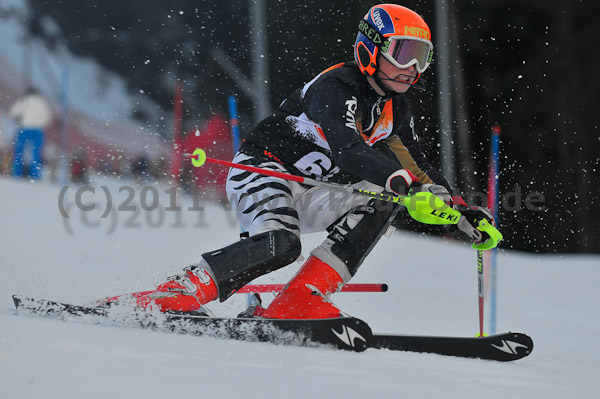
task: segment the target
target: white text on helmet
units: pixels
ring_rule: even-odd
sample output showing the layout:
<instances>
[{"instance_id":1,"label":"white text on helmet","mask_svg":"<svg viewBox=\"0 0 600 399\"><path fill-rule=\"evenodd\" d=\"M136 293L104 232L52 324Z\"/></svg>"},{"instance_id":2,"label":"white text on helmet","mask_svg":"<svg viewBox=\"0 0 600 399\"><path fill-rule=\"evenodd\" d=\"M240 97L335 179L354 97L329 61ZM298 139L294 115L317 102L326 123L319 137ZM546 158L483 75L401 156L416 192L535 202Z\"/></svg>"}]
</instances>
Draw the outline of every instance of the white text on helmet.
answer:
<instances>
[{"instance_id":1,"label":"white text on helmet","mask_svg":"<svg viewBox=\"0 0 600 399\"><path fill-rule=\"evenodd\" d=\"M381 17L380 12L379 10L376 10L373 15L375 24L380 31L384 29L385 27Z\"/></svg>"}]
</instances>

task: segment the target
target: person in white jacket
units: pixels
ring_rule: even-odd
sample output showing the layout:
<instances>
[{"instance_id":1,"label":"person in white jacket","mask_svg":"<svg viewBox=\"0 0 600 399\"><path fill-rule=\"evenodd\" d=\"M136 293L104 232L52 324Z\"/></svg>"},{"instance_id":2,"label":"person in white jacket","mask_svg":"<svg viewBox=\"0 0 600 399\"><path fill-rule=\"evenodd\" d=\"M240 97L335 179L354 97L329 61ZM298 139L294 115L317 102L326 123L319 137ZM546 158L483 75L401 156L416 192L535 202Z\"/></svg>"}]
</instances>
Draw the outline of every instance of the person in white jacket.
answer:
<instances>
[{"instance_id":1,"label":"person in white jacket","mask_svg":"<svg viewBox=\"0 0 600 399\"><path fill-rule=\"evenodd\" d=\"M45 138L45 130L52 120L52 111L47 101L36 89L31 87L26 92L9 110L9 116L14 119L18 127L14 142L13 168L12 172L13 176L19 177L24 176L34 179L40 178L42 165L42 154ZM24 156L29 147L31 147L31 154L28 158L30 160L25 171L26 164Z\"/></svg>"}]
</instances>

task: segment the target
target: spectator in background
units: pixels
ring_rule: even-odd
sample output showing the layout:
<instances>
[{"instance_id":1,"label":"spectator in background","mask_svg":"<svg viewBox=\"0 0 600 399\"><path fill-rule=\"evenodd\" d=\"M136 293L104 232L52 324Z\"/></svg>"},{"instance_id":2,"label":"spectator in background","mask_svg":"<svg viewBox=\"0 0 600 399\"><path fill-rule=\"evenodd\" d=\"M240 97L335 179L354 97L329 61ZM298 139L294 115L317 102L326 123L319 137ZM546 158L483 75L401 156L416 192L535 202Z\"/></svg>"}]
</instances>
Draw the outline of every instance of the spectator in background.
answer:
<instances>
[{"instance_id":1,"label":"spectator in background","mask_svg":"<svg viewBox=\"0 0 600 399\"><path fill-rule=\"evenodd\" d=\"M13 176L21 177L22 176L29 177L33 179L39 179L41 174L42 160L42 152L44 144L45 130L52 120L52 112L49 104L34 87L29 87L23 97L16 102L9 110L9 116L14 119L18 127L14 142L13 163ZM31 161L26 166L25 155L28 151L30 155L26 158Z\"/></svg>"}]
</instances>

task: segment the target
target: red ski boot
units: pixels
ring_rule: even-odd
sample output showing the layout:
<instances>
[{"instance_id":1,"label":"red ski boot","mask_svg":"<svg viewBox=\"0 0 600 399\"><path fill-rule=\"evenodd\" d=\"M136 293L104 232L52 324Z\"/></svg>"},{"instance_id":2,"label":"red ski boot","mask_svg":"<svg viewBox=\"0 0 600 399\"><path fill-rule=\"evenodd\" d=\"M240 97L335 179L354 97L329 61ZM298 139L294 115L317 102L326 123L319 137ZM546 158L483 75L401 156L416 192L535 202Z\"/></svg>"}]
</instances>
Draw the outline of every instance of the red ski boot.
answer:
<instances>
[{"instance_id":1,"label":"red ski boot","mask_svg":"<svg viewBox=\"0 0 600 399\"><path fill-rule=\"evenodd\" d=\"M144 308L157 307L161 312L172 311L176 311L189 312L202 310L202 306L218 297L218 289L213 279L207 271L207 266L203 261L199 264L186 267L183 274L169 277L166 282L158 286L155 290L135 293L105 299L107 304L118 302L123 302L132 301L139 307Z\"/></svg>"},{"instance_id":2,"label":"red ski boot","mask_svg":"<svg viewBox=\"0 0 600 399\"><path fill-rule=\"evenodd\" d=\"M337 317L342 317L340 310L329 300L330 294L339 290L344 284L343 279L331 266L312 255L292 279L270 304L267 309L257 308L255 315L266 318L287 319L317 319Z\"/></svg>"}]
</instances>

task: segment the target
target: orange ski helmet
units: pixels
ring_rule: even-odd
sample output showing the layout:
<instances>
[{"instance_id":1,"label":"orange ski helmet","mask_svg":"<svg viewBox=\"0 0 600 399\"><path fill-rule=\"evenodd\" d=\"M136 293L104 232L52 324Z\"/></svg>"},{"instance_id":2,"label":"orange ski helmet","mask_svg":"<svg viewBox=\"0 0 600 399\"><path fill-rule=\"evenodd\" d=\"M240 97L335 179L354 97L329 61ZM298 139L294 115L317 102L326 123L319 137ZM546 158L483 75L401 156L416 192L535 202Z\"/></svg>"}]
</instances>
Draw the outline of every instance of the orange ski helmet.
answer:
<instances>
[{"instance_id":1,"label":"orange ski helmet","mask_svg":"<svg viewBox=\"0 0 600 399\"><path fill-rule=\"evenodd\" d=\"M392 4L381 4L371 8L359 24L359 30L354 47L354 54L355 60L364 75L373 76L379 67L377 60L379 53L394 65L400 68L407 68L414 64L419 74L425 71L431 62L433 54L433 46L431 40L431 31L422 17L415 12L403 6Z\"/></svg>"}]
</instances>

